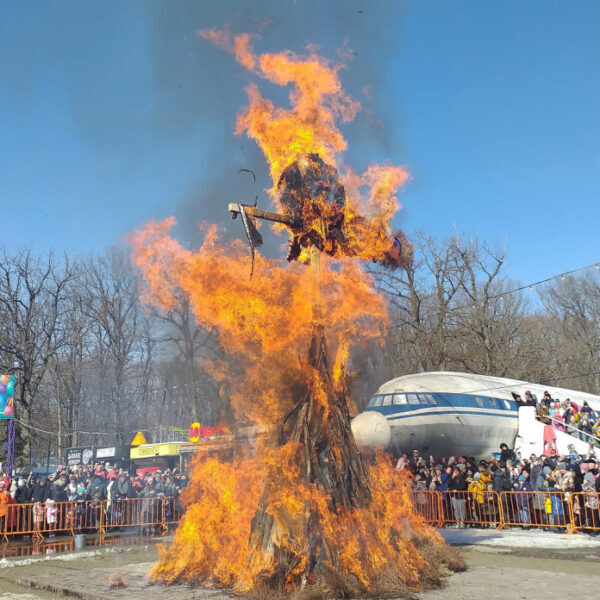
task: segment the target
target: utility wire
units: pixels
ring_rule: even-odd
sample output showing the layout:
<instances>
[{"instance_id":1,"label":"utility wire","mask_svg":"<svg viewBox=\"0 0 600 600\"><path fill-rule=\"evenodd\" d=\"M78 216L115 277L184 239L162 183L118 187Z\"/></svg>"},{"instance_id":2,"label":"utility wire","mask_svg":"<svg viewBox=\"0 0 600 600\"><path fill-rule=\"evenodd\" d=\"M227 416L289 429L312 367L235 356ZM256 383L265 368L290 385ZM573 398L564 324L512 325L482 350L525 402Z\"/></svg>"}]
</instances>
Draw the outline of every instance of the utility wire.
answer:
<instances>
[{"instance_id":1,"label":"utility wire","mask_svg":"<svg viewBox=\"0 0 600 600\"><path fill-rule=\"evenodd\" d=\"M563 279L568 276L594 268L600 271L600 262L598 262L556 274L555 275L508 290L487 296L477 301L467 304L451 307L451 310L461 310L475 307L479 303L484 299L488 301L514 294L520 291L531 290L536 287L559 279ZM437 315L425 315L420 321L420 323L426 322L430 320L437 319ZM377 290L387 295L389 292L379 284ZM433 298L437 295L433 293L424 296L422 300L429 298ZM411 323L403 321L402 325L396 325L399 327L405 325L411 325Z\"/></svg>"}]
</instances>

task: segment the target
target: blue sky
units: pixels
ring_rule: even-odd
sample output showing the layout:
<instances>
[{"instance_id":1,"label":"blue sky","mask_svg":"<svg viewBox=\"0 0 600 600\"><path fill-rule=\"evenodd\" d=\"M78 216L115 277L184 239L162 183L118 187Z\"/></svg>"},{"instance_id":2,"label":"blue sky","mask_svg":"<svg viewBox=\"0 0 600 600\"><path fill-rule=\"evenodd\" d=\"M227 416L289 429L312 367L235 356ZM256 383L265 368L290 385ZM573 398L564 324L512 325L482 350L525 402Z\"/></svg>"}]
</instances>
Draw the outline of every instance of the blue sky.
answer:
<instances>
[{"instance_id":1,"label":"blue sky","mask_svg":"<svg viewBox=\"0 0 600 600\"><path fill-rule=\"evenodd\" d=\"M200 239L195 226L200 219L227 223L226 202L251 199L269 184L263 158L251 141L231 134L236 114L246 101L243 89L253 78L228 55L195 36L196 29L230 23L233 32L261 30L255 42L256 51L302 50L306 43L320 44L323 54L333 59L346 38L357 56L343 73L344 86L365 107L354 123L342 128L350 144L344 160L359 169L374 160L406 165L413 178L400 195L404 209L395 222L409 233L421 227L440 237L457 230L508 248L508 275L525 283L600 260L598 244L600 149L600 5L597 1L435 1L379 2L295 0L140 2L19 1L0 0L0 200L4 216L1 243L13 250L31 243L38 251L67 249L82 254L99 252L148 219L175 215L181 223L177 233L184 243L195 244ZM263 92L284 100L282 93L258 81ZM257 184L237 169L250 168L258 173ZM372 98L364 97L363 86L372 86ZM273 24L260 28L260 21L271 16Z\"/></svg>"}]
</instances>

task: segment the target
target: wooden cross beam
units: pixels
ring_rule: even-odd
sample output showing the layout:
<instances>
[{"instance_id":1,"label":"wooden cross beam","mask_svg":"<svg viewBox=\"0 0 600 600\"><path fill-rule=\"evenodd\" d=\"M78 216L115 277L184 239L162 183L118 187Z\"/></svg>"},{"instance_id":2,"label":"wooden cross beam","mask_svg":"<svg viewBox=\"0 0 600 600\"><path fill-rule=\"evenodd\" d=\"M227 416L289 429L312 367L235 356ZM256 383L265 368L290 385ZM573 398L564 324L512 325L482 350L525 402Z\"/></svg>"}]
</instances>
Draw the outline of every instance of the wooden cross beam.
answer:
<instances>
[{"instance_id":1,"label":"wooden cross beam","mask_svg":"<svg viewBox=\"0 0 600 600\"><path fill-rule=\"evenodd\" d=\"M238 215L244 213L249 217L280 223L286 225L291 228L293 228L295 224L292 218L282 214L278 213L261 210L253 206L237 204L238 203L229 203L228 208L232 216L232 219L236 219Z\"/></svg>"}]
</instances>

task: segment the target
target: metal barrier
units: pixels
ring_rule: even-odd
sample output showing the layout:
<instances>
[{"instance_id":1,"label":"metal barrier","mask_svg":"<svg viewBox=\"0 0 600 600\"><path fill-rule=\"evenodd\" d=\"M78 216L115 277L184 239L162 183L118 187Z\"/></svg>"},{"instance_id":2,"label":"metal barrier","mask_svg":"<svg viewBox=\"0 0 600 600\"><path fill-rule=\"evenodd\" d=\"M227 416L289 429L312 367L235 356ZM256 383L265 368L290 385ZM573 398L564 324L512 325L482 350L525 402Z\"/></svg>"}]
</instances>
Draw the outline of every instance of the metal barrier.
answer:
<instances>
[{"instance_id":1,"label":"metal barrier","mask_svg":"<svg viewBox=\"0 0 600 600\"><path fill-rule=\"evenodd\" d=\"M500 503L498 493L486 490L479 490L474 492L466 491L450 491L441 493L444 514L443 523L455 523L459 525L478 525L484 527L500 527L502 524L502 514L499 508Z\"/></svg>"},{"instance_id":2,"label":"metal barrier","mask_svg":"<svg viewBox=\"0 0 600 600\"><path fill-rule=\"evenodd\" d=\"M600 494L597 492L579 492L571 494L570 504L572 512L572 520L574 531L600 531L600 516L599 512L600 500Z\"/></svg>"},{"instance_id":3,"label":"metal barrier","mask_svg":"<svg viewBox=\"0 0 600 600\"><path fill-rule=\"evenodd\" d=\"M501 492L500 497L501 501L500 506L502 513L503 526L519 526L527 528L531 527L554 528L565 529L572 533L574 523L571 503L568 495L562 492L554 491L543 492L537 491L515 491L513 492Z\"/></svg>"},{"instance_id":4,"label":"metal barrier","mask_svg":"<svg viewBox=\"0 0 600 600\"><path fill-rule=\"evenodd\" d=\"M0 516L0 535L4 540L8 540L9 536L30 535L35 539L41 540L45 534L52 536L57 533L72 532L72 526L69 516L72 503L59 503L49 502L39 503L15 504L9 504L6 508L5 516Z\"/></svg>"},{"instance_id":5,"label":"metal barrier","mask_svg":"<svg viewBox=\"0 0 600 600\"><path fill-rule=\"evenodd\" d=\"M411 490L411 497L415 510L431 525L437 527L452 524L502 528L518 526L528 528L566 529L569 533L576 531L600 531L600 493L592 492L565 493L556 491L539 492L520 491L496 493L492 491L479 490L459 491ZM79 532L104 534L108 530L124 529L137 527L142 530L149 528L164 534L169 526L177 523L182 513L182 508L177 498L148 497L107 501L50 502L5 505L0 513L0 537L6 541L17 536L31 536L35 542L56 534L73 535Z\"/></svg>"},{"instance_id":6,"label":"metal barrier","mask_svg":"<svg viewBox=\"0 0 600 600\"><path fill-rule=\"evenodd\" d=\"M179 504L175 498L148 497L144 498L123 499L114 501L100 500L65 502L43 502L5 505L5 510L0 513L0 538L6 541L17 536L31 536L34 541L40 541L46 537L52 537L57 534L70 535L82 532L103 534L110 530L138 527L142 529L148 528L164 534L170 525L177 524L179 516Z\"/></svg>"},{"instance_id":7,"label":"metal barrier","mask_svg":"<svg viewBox=\"0 0 600 600\"><path fill-rule=\"evenodd\" d=\"M165 532L167 529L165 522L165 499L157 497L122 499L114 501L105 501L106 515L104 527L107 529L134 527L149 528L159 528L161 532Z\"/></svg>"},{"instance_id":8,"label":"metal barrier","mask_svg":"<svg viewBox=\"0 0 600 600\"><path fill-rule=\"evenodd\" d=\"M411 494L413 505L416 510L424 519L428 523L437 527L441 526L443 522L443 513L441 501L441 496L440 492L429 490L412 490Z\"/></svg>"}]
</instances>

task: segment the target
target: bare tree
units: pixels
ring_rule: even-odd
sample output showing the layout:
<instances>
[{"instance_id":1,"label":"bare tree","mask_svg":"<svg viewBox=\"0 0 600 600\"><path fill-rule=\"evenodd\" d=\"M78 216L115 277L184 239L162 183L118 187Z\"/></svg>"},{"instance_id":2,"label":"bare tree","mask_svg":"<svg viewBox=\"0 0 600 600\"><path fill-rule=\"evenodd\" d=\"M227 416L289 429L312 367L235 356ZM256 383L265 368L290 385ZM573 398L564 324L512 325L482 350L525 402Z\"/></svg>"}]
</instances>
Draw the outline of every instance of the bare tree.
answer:
<instances>
[{"instance_id":1,"label":"bare tree","mask_svg":"<svg viewBox=\"0 0 600 600\"><path fill-rule=\"evenodd\" d=\"M542 291L541 298L550 320L550 326L552 334L551 347L558 363L555 368L558 378L566 381L568 377L572 385L582 386L590 391L600 392L600 277L594 273L582 277L568 276L553 283Z\"/></svg>"},{"instance_id":2,"label":"bare tree","mask_svg":"<svg viewBox=\"0 0 600 600\"><path fill-rule=\"evenodd\" d=\"M42 381L52 360L66 343L64 323L67 317L66 295L75 269L66 255L59 266L51 252L45 259L33 257L30 248L11 256L4 249L0 263L0 350L3 371L10 370L18 363L17 380L18 417L20 425L17 430L18 453L23 459L31 455L31 440L32 414Z\"/></svg>"},{"instance_id":3,"label":"bare tree","mask_svg":"<svg viewBox=\"0 0 600 600\"><path fill-rule=\"evenodd\" d=\"M124 418L133 407L132 397L126 388L132 383L133 379L141 377L137 364L141 357L141 342L140 320L142 315L138 295L138 279L133 270L129 255L121 249L112 248L106 255L89 261L85 266L83 277L84 286L82 293L84 310L91 323L91 333L94 338L93 354L92 358L97 367L97 375L95 385L99 412L104 418L97 426L112 429L119 443L125 441L125 433L127 429Z\"/></svg>"},{"instance_id":4,"label":"bare tree","mask_svg":"<svg viewBox=\"0 0 600 600\"><path fill-rule=\"evenodd\" d=\"M397 272L381 269L378 274L380 289L385 293L393 307L394 321L391 325L404 333L403 338L397 342L409 345L416 360L418 371L441 370L447 368L448 356L447 332L450 325L450 318L465 275L457 241L450 237L440 244L423 231L418 231L414 239L415 258L412 264L405 269Z\"/></svg>"},{"instance_id":5,"label":"bare tree","mask_svg":"<svg viewBox=\"0 0 600 600\"><path fill-rule=\"evenodd\" d=\"M206 371L202 366L203 359L207 357L223 357L220 349L214 329L206 330L199 327L197 323L188 297L181 293L175 306L169 312L151 308L152 314L163 323L163 334L159 339L165 344L175 349L175 357L177 365L172 366L180 371L183 380L182 390L187 402L188 410L192 410L195 418L207 424L214 424L217 418L219 410L219 388L217 383Z\"/></svg>"}]
</instances>

